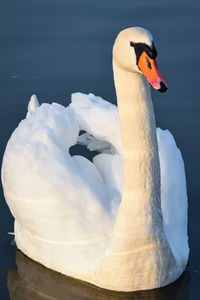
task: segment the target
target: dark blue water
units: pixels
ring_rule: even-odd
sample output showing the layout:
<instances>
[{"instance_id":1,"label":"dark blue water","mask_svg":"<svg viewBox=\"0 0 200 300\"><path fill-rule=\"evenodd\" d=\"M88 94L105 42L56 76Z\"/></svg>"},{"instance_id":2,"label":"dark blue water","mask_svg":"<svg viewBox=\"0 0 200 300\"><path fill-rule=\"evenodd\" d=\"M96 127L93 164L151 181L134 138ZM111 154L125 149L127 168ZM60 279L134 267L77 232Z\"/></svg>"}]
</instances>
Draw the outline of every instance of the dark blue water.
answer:
<instances>
[{"instance_id":1,"label":"dark blue water","mask_svg":"<svg viewBox=\"0 0 200 300\"><path fill-rule=\"evenodd\" d=\"M87 93L92 92L116 104L112 72L111 55L114 39L119 31L127 27L136 26L146 27L153 33L158 53L158 60L161 71L169 83L170 87L168 93L164 94L153 92L154 103L157 125L163 129L168 128L174 136L184 158L187 178L189 205L189 215L190 259L186 274L175 284L165 289L144 293L137 293L127 297L121 294L120 299L190 299L194 300L199 299L200 272L199 239L200 218L199 165L200 141L199 143L200 117L199 75L200 65L200 2L193 0L153 0L149 1L141 0L37 0L0 0L0 7L0 139L1 143L0 152L2 158L6 144L11 134L21 119L25 117L27 104L31 95L36 93L40 102L58 102L65 105L69 104L71 92L79 91ZM15 261L16 249L11 245L12 237L7 235L7 231L13 231L13 219L6 204L1 191L0 212L0 299L9 299L7 280L12 299L46 299L50 297L57 299L118 299L116 295L105 294L100 290L94 290L73 280L58 276L41 268L38 273L43 278L47 296L41 296L39 285L35 284L32 289L25 284L24 280L35 282L33 278L40 278L35 269L38 265L24 259L18 255L18 269L7 272L15 267ZM57 295L55 291L62 291L61 285L65 286L63 293ZM69 296L65 289L67 285Z\"/></svg>"}]
</instances>

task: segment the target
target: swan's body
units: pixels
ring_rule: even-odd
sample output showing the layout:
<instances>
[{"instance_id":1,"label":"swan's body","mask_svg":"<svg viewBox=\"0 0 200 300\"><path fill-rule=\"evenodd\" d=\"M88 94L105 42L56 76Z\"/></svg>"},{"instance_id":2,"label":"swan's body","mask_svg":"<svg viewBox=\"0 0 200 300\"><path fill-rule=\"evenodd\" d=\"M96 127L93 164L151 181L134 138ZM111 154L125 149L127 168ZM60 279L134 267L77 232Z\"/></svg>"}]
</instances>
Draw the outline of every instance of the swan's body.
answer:
<instances>
[{"instance_id":1,"label":"swan's body","mask_svg":"<svg viewBox=\"0 0 200 300\"><path fill-rule=\"evenodd\" d=\"M113 55L114 74L119 110L113 105L93 95L73 94L71 106L65 108L57 104L43 104L39 106L35 98L31 100L27 118L21 122L8 143L3 162L2 176L5 196L8 204L15 218L15 237L18 248L30 257L48 267L70 276L84 280L104 288L122 291L129 291L154 288L163 286L177 279L184 270L188 257L187 226L187 200L184 167L181 155L169 131L156 130L149 86L129 53L130 49L122 43L133 37L135 43L143 42L150 46L153 38L146 30L136 28L126 30L120 34L115 43ZM93 136L94 140L89 142L89 147L105 149L107 153L102 153L96 156L93 163L80 156L70 157L69 148L78 142L80 128ZM161 202L160 197L160 168L161 172ZM158 83L154 81L154 87Z\"/></svg>"}]
</instances>

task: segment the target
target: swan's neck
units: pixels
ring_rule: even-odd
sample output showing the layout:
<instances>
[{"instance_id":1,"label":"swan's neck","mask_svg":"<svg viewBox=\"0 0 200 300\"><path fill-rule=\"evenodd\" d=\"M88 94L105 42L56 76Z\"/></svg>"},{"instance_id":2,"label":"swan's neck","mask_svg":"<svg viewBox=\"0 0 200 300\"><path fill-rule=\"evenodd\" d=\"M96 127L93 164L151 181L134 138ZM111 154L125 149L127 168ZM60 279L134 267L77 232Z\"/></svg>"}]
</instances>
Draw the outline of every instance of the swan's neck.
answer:
<instances>
[{"instance_id":1,"label":"swan's neck","mask_svg":"<svg viewBox=\"0 0 200 300\"><path fill-rule=\"evenodd\" d=\"M123 69L114 63L114 75L120 119L120 123L122 139L122 147L124 174L124 188L122 200L118 213L115 226L114 233L121 236L126 239L126 235L130 240L130 232L134 233L134 240L141 239L141 234L144 239L149 239L153 233L155 237L163 227L160 200L160 171L158 150L155 121L153 107L151 99L150 87L143 76L138 73L133 73Z\"/></svg>"},{"instance_id":2,"label":"swan's neck","mask_svg":"<svg viewBox=\"0 0 200 300\"><path fill-rule=\"evenodd\" d=\"M125 290L129 290L148 289L162 286L171 282L171 277L176 278L178 269L164 232L160 201L160 171L155 121L150 92L150 88L142 75L128 72L122 69L114 64L114 76L119 109L122 140L124 175L124 189L121 203L119 207L110 243L106 250L105 255L100 262L98 270L98 280L106 280L108 284L117 286L119 281L124 281Z\"/></svg>"}]
</instances>

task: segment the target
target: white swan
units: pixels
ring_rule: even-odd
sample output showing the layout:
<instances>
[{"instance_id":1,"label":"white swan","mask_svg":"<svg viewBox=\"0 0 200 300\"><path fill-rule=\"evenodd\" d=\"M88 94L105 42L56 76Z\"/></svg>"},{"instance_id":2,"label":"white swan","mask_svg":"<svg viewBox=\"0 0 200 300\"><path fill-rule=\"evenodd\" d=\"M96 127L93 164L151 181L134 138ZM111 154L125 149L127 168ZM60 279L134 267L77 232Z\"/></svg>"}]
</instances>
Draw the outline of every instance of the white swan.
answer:
<instances>
[{"instance_id":1,"label":"white swan","mask_svg":"<svg viewBox=\"0 0 200 300\"><path fill-rule=\"evenodd\" d=\"M156 53L151 34L147 30L140 28L130 28L121 32L116 39L113 50L113 66L119 113L117 107L91 94L87 96L79 93L72 96L72 104L66 108L58 104L38 104L36 97L32 97L26 119L22 121L12 135L7 145L3 160L2 179L5 197L15 219L15 236L17 247L33 259L52 269L107 289L122 291L130 291L156 288L169 284L178 278L185 269L189 252L187 234L187 200L184 167L181 155L169 131L157 130L158 144L157 143L155 121L148 80L155 88L165 92L167 84L157 68ZM69 148L79 140L83 143L87 143L89 148L98 148L105 152L96 156L93 163L81 156L70 157ZM84 130L93 136L84 140L85 135L78 138L80 129ZM161 198L160 195L160 164L161 166ZM121 147L120 127L122 139Z\"/></svg>"}]
</instances>

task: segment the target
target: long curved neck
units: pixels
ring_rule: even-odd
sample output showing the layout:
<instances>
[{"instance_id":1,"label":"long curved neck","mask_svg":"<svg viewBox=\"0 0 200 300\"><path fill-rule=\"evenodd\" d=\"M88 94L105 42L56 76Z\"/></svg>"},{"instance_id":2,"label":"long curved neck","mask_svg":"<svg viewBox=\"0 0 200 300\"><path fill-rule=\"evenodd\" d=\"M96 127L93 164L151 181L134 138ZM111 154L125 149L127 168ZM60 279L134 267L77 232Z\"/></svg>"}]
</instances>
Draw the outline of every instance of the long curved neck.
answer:
<instances>
[{"instance_id":1,"label":"long curved neck","mask_svg":"<svg viewBox=\"0 0 200 300\"><path fill-rule=\"evenodd\" d=\"M122 141L122 149L124 173L124 189L121 203L119 207L111 239L104 256L101 260L97 269L99 285L106 280L106 285L111 289L117 289L119 283L123 282L123 289L127 291L156 288L167 284L171 282L171 278L177 278L177 273L176 262L173 256L164 232L160 199L160 171L155 121L152 102L151 101L150 88L142 75L130 72L122 69L114 63L114 76L119 110Z\"/></svg>"},{"instance_id":2,"label":"long curved neck","mask_svg":"<svg viewBox=\"0 0 200 300\"><path fill-rule=\"evenodd\" d=\"M162 219L160 199L160 171L158 150L154 112L151 98L150 87L143 76L138 73L133 73L123 69L113 62L115 85L119 110L122 141L123 167L124 169L124 189L121 204L119 208L113 235L122 236L126 240L126 236L130 241L130 232L134 232L134 240L138 240L142 235L144 239L149 239L153 231L157 236L159 225L162 229Z\"/></svg>"},{"instance_id":3,"label":"long curved neck","mask_svg":"<svg viewBox=\"0 0 200 300\"><path fill-rule=\"evenodd\" d=\"M120 124L122 139L122 147L124 171L124 196L134 194L135 201L141 200L144 204L144 194L149 199L157 197L157 205L160 200L160 171L158 151L155 121L154 112L151 97L150 87L143 75L136 73L132 73L122 69L114 64L114 75L120 119Z\"/></svg>"}]
</instances>

